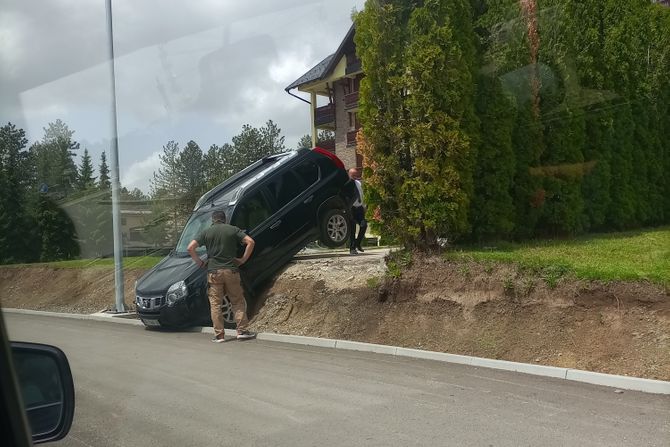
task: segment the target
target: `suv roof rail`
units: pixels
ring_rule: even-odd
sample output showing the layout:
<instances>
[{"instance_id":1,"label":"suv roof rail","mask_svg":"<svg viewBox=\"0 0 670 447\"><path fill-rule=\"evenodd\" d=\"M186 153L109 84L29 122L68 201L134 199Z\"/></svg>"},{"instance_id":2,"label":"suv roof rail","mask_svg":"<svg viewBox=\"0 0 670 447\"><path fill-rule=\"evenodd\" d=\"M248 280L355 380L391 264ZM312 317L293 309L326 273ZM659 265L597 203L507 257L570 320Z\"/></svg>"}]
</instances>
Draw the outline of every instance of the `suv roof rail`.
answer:
<instances>
[{"instance_id":1,"label":"suv roof rail","mask_svg":"<svg viewBox=\"0 0 670 447\"><path fill-rule=\"evenodd\" d=\"M206 204L218 195L222 190L231 186L245 179L249 173L263 166L263 165L291 155L295 152L301 153L305 151L303 150L296 151L288 151L263 157L262 159L258 160L241 171L238 172L210 190L203 194L194 207L194 211Z\"/></svg>"}]
</instances>

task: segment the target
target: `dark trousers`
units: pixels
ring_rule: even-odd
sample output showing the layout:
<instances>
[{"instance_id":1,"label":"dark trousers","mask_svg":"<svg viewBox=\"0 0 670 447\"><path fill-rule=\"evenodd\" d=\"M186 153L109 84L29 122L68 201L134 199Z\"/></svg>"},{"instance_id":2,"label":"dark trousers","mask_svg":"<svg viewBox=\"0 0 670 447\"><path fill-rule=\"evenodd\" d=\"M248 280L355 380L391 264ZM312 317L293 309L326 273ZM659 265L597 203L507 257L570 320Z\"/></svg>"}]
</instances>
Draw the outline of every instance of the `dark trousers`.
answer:
<instances>
[{"instance_id":1,"label":"dark trousers","mask_svg":"<svg viewBox=\"0 0 670 447\"><path fill-rule=\"evenodd\" d=\"M366 231L367 227L367 222L365 218L365 211L364 207L352 207L351 211L352 223L352 227L350 235L350 249L354 249L360 246L365 236ZM356 228L355 226L357 224L359 225L359 229L358 236L356 236Z\"/></svg>"}]
</instances>

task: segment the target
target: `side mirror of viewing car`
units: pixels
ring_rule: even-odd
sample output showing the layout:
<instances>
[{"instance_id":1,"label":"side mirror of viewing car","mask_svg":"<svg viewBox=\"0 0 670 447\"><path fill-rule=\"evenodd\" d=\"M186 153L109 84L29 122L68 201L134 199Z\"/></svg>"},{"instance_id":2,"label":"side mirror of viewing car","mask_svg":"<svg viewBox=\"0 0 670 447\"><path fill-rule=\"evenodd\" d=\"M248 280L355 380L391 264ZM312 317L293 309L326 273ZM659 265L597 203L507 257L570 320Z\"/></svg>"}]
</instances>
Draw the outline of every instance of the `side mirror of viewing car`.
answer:
<instances>
[{"instance_id":1,"label":"side mirror of viewing car","mask_svg":"<svg viewBox=\"0 0 670 447\"><path fill-rule=\"evenodd\" d=\"M74 417L75 400L73 379L67 358L61 350L52 346L33 343L11 342L13 360L20 391L32 435L32 440L35 444L60 440L68 434Z\"/></svg>"}]
</instances>

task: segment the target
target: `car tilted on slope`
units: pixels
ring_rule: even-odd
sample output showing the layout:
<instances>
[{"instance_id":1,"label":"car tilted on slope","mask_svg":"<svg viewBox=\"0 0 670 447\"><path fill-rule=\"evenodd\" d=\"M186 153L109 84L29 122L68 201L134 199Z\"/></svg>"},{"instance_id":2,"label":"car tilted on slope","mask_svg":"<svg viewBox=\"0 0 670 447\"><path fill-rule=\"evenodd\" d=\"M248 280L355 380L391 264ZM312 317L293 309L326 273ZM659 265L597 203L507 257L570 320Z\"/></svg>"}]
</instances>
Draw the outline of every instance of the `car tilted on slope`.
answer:
<instances>
[{"instance_id":1,"label":"car tilted on slope","mask_svg":"<svg viewBox=\"0 0 670 447\"><path fill-rule=\"evenodd\" d=\"M203 229L210 225L212 212L219 210L225 211L228 222L244 230L256 243L252 257L240 269L248 306L252 306L256 290L262 283L270 278L307 244L316 240L329 247L336 247L347 243L351 229L349 211L355 197L355 187L349 179L342 162L332 153L323 149L315 148L289 152L263 158L206 193L198 201L173 251L139 279L136 285L136 303L138 315L147 327L184 327L211 323L207 289L206 270L197 267L188 254L187 245ZM226 297L222 305L227 326L234 326L234 319L230 303ZM199 255L205 256L205 247L199 247Z\"/></svg>"}]
</instances>

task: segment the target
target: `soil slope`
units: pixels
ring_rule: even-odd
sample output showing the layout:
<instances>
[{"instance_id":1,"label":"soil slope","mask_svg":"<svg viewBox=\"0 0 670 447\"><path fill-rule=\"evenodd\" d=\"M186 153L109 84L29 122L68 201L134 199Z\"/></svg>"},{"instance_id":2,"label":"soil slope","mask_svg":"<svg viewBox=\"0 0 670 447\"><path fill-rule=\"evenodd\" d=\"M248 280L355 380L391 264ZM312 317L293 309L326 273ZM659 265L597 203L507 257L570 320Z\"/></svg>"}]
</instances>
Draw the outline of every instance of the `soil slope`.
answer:
<instances>
[{"instance_id":1,"label":"soil slope","mask_svg":"<svg viewBox=\"0 0 670 447\"><path fill-rule=\"evenodd\" d=\"M378 285L371 277L383 277L384 264L369 265L361 258L303 261L290 265L269 290L253 324L256 330L362 341L462 354L666 380L670 380L670 298L665 288L649 283L614 283L588 282L564 278L551 288L542 280L519 271L512 265L489 265L453 263L435 257L419 260L398 279L381 279Z\"/></svg>"},{"instance_id":2,"label":"soil slope","mask_svg":"<svg viewBox=\"0 0 670 447\"><path fill-rule=\"evenodd\" d=\"M605 283L562 278L551 287L543 280L509 265L446 262L438 257L416 259L400 278L388 278L383 257L362 255L300 260L291 264L259 298L252 326L255 330L345 339L612 373L666 380L670 380L670 297L664 287L644 282L621 282ZM36 267L32 268L0 268L0 302L1 306L65 312L92 313L111 307L114 298L112 269L102 268L79 270ZM143 271L126 270L126 301L132 305L133 284Z\"/></svg>"}]
</instances>

